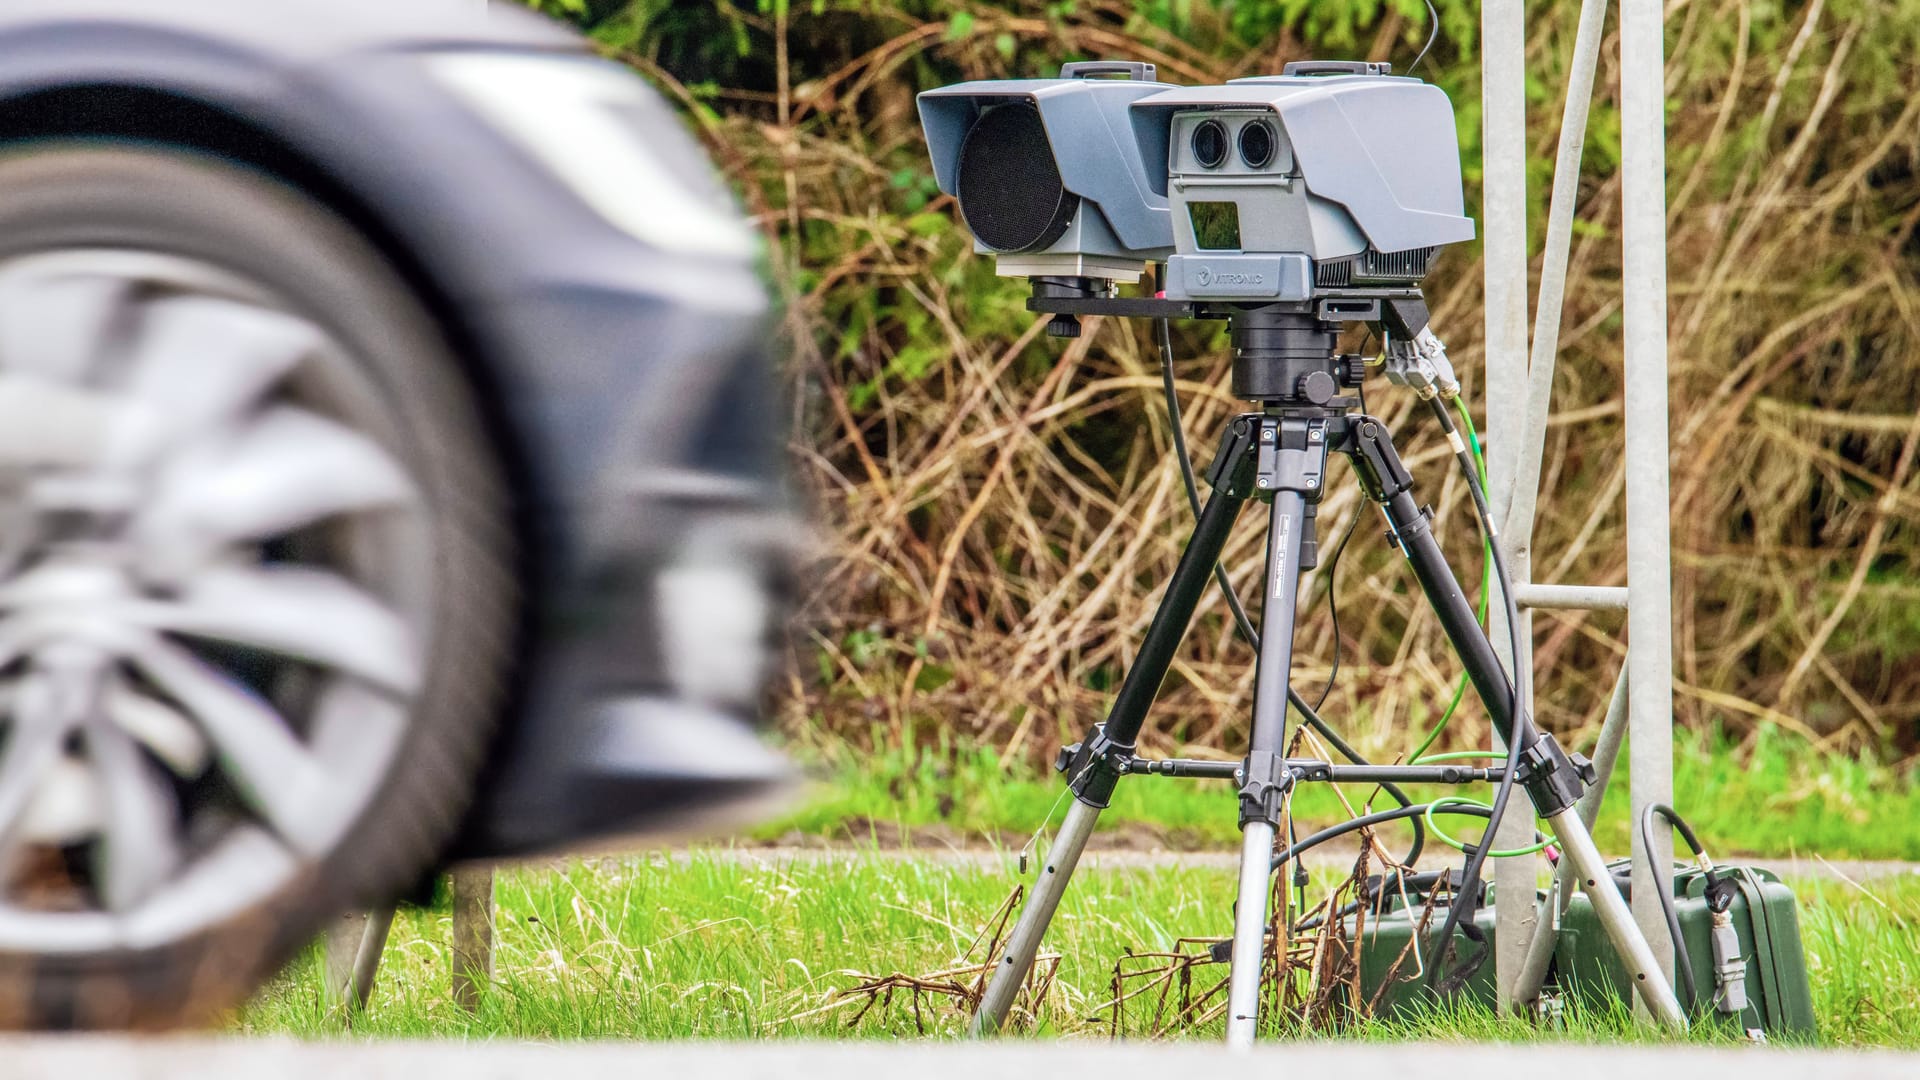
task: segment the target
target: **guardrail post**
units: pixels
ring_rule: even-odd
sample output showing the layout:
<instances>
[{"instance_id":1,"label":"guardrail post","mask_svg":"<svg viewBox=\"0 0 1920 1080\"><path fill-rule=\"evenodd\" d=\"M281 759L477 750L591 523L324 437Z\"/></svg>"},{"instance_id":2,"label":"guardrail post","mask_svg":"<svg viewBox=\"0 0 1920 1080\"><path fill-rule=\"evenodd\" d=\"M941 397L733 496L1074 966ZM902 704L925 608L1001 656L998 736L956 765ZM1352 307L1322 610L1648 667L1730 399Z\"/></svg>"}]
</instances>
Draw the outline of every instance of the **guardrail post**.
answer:
<instances>
[{"instance_id":1,"label":"guardrail post","mask_svg":"<svg viewBox=\"0 0 1920 1080\"><path fill-rule=\"evenodd\" d=\"M470 1013L477 1010L482 991L491 981L493 972L494 932L494 871L490 865L462 865L452 871L453 911L452 915L451 988L454 1002Z\"/></svg>"},{"instance_id":2,"label":"guardrail post","mask_svg":"<svg viewBox=\"0 0 1920 1080\"><path fill-rule=\"evenodd\" d=\"M357 956L367 928L368 912L354 911L342 915L326 930L323 940L323 999L329 1007L336 1007L348 999Z\"/></svg>"}]
</instances>

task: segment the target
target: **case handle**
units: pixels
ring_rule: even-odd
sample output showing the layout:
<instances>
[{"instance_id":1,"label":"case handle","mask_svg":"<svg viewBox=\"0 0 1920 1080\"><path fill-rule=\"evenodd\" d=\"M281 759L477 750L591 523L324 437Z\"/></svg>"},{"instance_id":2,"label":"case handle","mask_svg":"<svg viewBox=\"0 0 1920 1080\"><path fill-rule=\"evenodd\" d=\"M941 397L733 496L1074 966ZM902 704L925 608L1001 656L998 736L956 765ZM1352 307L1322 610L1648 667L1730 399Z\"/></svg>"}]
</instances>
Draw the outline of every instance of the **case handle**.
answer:
<instances>
[{"instance_id":1,"label":"case handle","mask_svg":"<svg viewBox=\"0 0 1920 1080\"><path fill-rule=\"evenodd\" d=\"M1121 75L1132 81L1157 82L1157 70L1154 64L1135 61L1081 61L1062 64L1058 77L1070 79L1114 75Z\"/></svg>"},{"instance_id":2,"label":"case handle","mask_svg":"<svg viewBox=\"0 0 1920 1080\"><path fill-rule=\"evenodd\" d=\"M1282 74L1289 77L1296 76L1347 75L1376 76L1392 75L1391 63L1381 62L1330 60L1293 61L1284 65Z\"/></svg>"}]
</instances>

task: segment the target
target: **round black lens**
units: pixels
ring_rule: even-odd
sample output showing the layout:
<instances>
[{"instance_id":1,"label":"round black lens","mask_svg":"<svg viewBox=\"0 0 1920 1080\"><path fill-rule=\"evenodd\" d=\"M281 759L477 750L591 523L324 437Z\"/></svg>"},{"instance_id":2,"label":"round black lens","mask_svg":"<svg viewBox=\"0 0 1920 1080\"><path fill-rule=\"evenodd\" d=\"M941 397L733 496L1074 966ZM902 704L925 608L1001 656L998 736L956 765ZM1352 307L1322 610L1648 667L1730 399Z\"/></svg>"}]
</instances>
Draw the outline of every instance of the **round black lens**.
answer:
<instances>
[{"instance_id":1,"label":"round black lens","mask_svg":"<svg viewBox=\"0 0 1920 1080\"><path fill-rule=\"evenodd\" d=\"M1272 126L1266 120L1253 120L1241 128L1238 140L1242 160L1249 168L1263 169L1273 158L1277 140Z\"/></svg>"},{"instance_id":2,"label":"round black lens","mask_svg":"<svg viewBox=\"0 0 1920 1080\"><path fill-rule=\"evenodd\" d=\"M1219 167L1225 160L1228 154L1229 142L1225 127L1217 120L1205 120L1194 128L1191 138L1192 151L1196 160L1202 167L1210 169Z\"/></svg>"},{"instance_id":3,"label":"round black lens","mask_svg":"<svg viewBox=\"0 0 1920 1080\"><path fill-rule=\"evenodd\" d=\"M959 161L957 194L961 213L977 238L994 251L1011 253L1043 250L1065 234L1079 205L1079 197L1065 188L1039 112L1032 104L1023 102L996 106L985 111L963 140Z\"/></svg>"}]
</instances>

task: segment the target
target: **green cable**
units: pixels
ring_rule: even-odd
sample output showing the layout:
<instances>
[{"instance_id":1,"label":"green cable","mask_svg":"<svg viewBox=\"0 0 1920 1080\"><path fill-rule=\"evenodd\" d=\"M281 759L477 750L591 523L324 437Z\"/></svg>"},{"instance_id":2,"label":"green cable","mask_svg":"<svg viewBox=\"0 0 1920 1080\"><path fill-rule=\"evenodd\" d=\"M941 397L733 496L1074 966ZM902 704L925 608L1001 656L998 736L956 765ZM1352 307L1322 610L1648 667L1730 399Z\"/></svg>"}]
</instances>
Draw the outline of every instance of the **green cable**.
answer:
<instances>
[{"instance_id":1,"label":"green cable","mask_svg":"<svg viewBox=\"0 0 1920 1080\"><path fill-rule=\"evenodd\" d=\"M1471 680L1463 673L1441 718L1415 749L1408 761L1415 765L1464 760L1504 759L1506 755L1495 751L1471 750L1428 755L1424 754L1441 735L1462 701ZM1431 834L1439 841L1458 850L1466 851L1466 844L1448 834L1435 821L1435 814L1450 806L1472 806L1491 811L1490 804L1460 796L1445 796L1431 802L1421 816ZM1470 411L1461 397L1455 397L1452 403L1467 437L1469 448L1483 484L1487 483L1487 465L1485 455ZM1483 536L1483 578L1477 613L1477 620L1484 626L1487 617L1492 589L1493 566L1489 542ZM1488 857L1507 858L1534 854L1557 842L1555 838L1549 837L1528 847L1488 851Z\"/></svg>"},{"instance_id":2,"label":"green cable","mask_svg":"<svg viewBox=\"0 0 1920 1080\"><path fill-rule=\"evenodd\" d=\"M1440 736L1461 703L1469 685L1469 677L1463 673L1447 706L1439 720L1412 752L1409 759L1416 763L1423 760L1421 756ZM1470 412L1466 406L1463 397L1455 396L1453 403L1467 436L1469 447L1484 486L1487 482L1487 462ZM1484 626L1487 618L1492 587L1493 566L1490 546L1483 536L1483 581L1476 615L1479 623Z\"/></svg>"},{"instance_id":3,"label":"green cable","mask_svg":"<svg viewBox=\"0 0 1920 1080\"><path fill-rule=\"evenodd\" d=\"M1408 764L1413 765L1420 765L1450 761L1490 759L1505 759L1506 753L1499 751L1470 750L1436 754L1413 758Z\"/></svg>"},{"instance_id":4,"label":"green cable","mask_svg":"<svg viewBox=\"0 0 1920 1080\"><path fill-rule=\"evenodd\" d=\"M1472 806L1491 811L1491 806L1480 801L1460 796L1444 796L1429 803L1422 817L1432 836L1446 845L1462 851L1467 849L1466 843L1451 836L1439 827L1435 819L1435 813L1451 806ZM1558 842L1555 837L1548 835L1545 839L1523 848L1487 851L1489 858L1507 858L1535 854ZM1473 752L1475 756L1485 756L1477 752ZM1439 755L1445 757L1454 755Z\"/></svg>"}]
</instances>

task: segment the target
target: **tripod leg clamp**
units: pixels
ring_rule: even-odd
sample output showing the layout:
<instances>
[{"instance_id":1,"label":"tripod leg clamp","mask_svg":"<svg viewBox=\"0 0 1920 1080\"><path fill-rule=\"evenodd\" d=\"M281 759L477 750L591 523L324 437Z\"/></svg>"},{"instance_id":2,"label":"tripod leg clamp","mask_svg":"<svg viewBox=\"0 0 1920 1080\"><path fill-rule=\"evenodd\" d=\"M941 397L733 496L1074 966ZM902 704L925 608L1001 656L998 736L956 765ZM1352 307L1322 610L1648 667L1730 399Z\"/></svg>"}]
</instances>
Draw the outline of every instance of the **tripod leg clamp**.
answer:
<instances>
[{"instance_id":1,"label":"tripod leg clamp","mask_svg":"<svg viewBox=\"0 0 1920 1080\"><path fill-rule=\"evenodd\" d=\"M1579 754L1569 755L1549 733L1541 732L1532 744L1521 752L1516 778L1527 790L1540 817L1552 817L1575 805L1596 775L1591 762Z\"/></svg>"},{"instance_id":2,"label":"tripod leg clamp","mask_svg":"<svg viewBox=\"0 0 1920 1080\"><path fill-rule=\"evenodd\" d=\"M1241 785L1238 792L1240 805L1239 823L1243 828L1253 821L1263 821L1277 828L1280 824L1285 796L1293 784L1295 777L1285 758L1269 751L1251 751L1244 761L1240 773Z\"/></svg>"},{"instance_id":3,"label":"tripod leg clamp","mask_svg":"<svg viewBox=\"0 0 1920 1080\"><path fill-rule=\"evenodd\" d=\"M1070 789L1078 800L1091 806L1103 809L1108 806L1119 777L1126 774L1135 753L1135 744L1118 742L1108 737L1103 724L1096 724L1082 741L1062 748L1055 762L1055 769L1067 776Z\"/></svg>"},{"instance_id":4,"label":"tripod leg clamp","mask_svg":"<svg viewBox=\"0 0 1920 1080\"><path fill-rule=\"evenodd\" d=\"M1218 453L1209 467L1205 479L1214 490L1241 499L1250 498L1256 493L1255 480L1256 446L1257 433L1264 418L1261 414L1242 414L1232 421Z\"/></svg>"}]
</instances>

